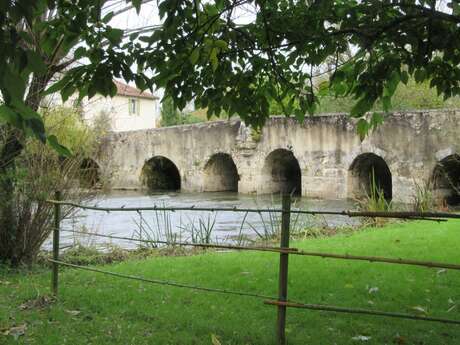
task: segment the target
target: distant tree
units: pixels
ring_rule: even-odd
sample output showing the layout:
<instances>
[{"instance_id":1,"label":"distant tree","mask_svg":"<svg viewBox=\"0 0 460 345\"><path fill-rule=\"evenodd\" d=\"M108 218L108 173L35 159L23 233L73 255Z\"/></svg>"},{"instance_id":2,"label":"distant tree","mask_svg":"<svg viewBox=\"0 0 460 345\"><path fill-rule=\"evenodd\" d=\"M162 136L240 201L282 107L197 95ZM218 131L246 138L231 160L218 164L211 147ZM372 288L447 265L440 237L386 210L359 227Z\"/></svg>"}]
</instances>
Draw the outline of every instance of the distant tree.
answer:
<instances>
[{"instance_id":1,"label":"distant tree","mask_svg":"<svg viewBox=\"0 0 460 345\"><path fill-rule=\"evenodd\" d=\"M176 107L171 97L167 97L163 99L161 109L161 121L160 123L162 127L164 127L181 124L182 123L181 119L182 115L181 114Z\"/></svg>"}]
</instances>

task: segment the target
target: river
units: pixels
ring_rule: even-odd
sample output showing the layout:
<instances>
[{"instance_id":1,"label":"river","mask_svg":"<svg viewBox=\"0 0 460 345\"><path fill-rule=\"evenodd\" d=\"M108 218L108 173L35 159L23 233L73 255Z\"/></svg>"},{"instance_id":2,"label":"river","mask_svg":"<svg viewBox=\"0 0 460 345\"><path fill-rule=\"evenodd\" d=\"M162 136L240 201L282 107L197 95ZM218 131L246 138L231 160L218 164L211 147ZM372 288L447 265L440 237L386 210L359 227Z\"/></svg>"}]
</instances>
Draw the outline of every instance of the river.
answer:
<instances>
[{"instance_id":1,"label":"river","mask_svg":"<svg viewBox=\"0 0 460 345\"><path fill-rule=\"evenodd\" d=\"M234 242L242 241L242 243L264 237L279 229L280 215L275 213L248 213L187 211L167 212L163 211L123 212L104 212L88 210L80 210L74 218L63 220L62 229L83 232L89 232L113 236L182 241L204 241L206 237L213 243ZM141 192L125 191L118 191L103 195L87 204L103 207L151 207L155 205L171 207L200 207L281 208L280 196L272 195L255 196L228 192L180 193L145 194ZM358 224L358 220L340 216L291 215L291 232L306 228L350 226ZM128 249L137 247L139 243L121 240L113 240L89 235L75 234L63 231L61 235L61 246L66 247L72 245L97 246L112 244ZM356 208L352 202L344 200L322 200L300 197L293 199L293 209L340 211Z\"/></svg>"}]
</instances>

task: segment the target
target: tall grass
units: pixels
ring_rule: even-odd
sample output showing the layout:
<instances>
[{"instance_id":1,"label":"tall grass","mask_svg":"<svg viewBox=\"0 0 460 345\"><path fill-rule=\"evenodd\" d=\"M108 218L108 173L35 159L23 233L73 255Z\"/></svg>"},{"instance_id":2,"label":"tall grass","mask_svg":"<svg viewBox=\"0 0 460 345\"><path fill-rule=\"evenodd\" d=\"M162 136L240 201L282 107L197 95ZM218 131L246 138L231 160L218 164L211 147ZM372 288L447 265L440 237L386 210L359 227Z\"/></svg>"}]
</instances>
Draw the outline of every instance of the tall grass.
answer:
<instances>
[{"instance_id":1,"label":"tall grass","mask_svg":"<svg viewBox=\"0 0 460 345\"><path fill-rule=\"evenodd\" d=\"M383 189L379 187L376 182L374 170L372 170L370 176L369 187L369 191L363 199L358 200L358 206L359 210L363 211L372 212L388 212L394 209L392 201L385 198L385 194ZM388 218L367 218L367 224L375 226L380 226L388 222Z\"/></svg>"},{"instance_id":2,"label":"tall grass","mask_svg":"<svg viewBox=\"0 0 460 345\"><path fill-rule=\"evenodd\" d=\"M280 237L281 229L282 215L280 212L276 212L275 209L279 209L279 205L276 205L272 197L271 206L267 208L269 212L263 213L259 213L260 220L262 227L258 229L255 225L248 223L248 225L256 235L259 240L263 242L272 242ZM327 224L324 217L298 213L291 214L290 225L290 235L293 237L300 237L301 234L305 238L310 233L318 230L318 227L327 226ZM299 209L297 205L298 200L294 198L291 207L292 210Z\"/></svg>"},{"instance_id":3,"label":"tall grass","mask_svg":"<svg viewBox=\"0 0 460 345\"><path fill-rule=\"evenodd\" d=\"M211 243L212 238L212 234L216 223L216 219L217 215L216 213L212 214L214 215L208 214L205 218L199 217L197 222L193 219L180 228L190 235L189 240L193 243L200 243L207 244Z\"/></svg>"},{"instance_id":4,"label":"tall grass","mask_svg":"<svg viewBox=\"0 0 460 345\"><path fill-rule=\"evenodd\" d=\"M437 208L436 202L433 191L433 184L430 182L426 182L421 184L414 181L415 189L414 193L412 197L412 206L414 211L423 212L431 211Z\"/></svg>"},{"instance_id":5,"label":"tall grass","mask_svg":"<svg viewBox=\"0 0 460 345\"><path fill-rule=\"evenodd\" d=\"M140 239L149 242L140 242L140 247L155 248L159 248L159 241L163 241L168 242L168 246L175 246L177 242L180 242L182 238L182 233L180 229L176 231L172 224L172 220L170 212L165 210L154 210L153 222L149 222L145 220L143 214L139 212L139 220L133 219L137 227L135 229L132 236L134 238Z\"/></svg>"},{"instance_id":6,"label":"tall grass","mask_svg":"<svg viewBox=\"0 0 460 345\"><path fill-rule=\"evenodd\" d=\"M134 238L141 239L148 242L141 242L141 246L152 248L159 248L159 241L163 241L167 242L166 246L174 247L179 242L187 241L191 243L202 243L207 244L211 243L216 223L217 214L209 214L205 217L192 218L188 217L187 222L184 222L180 219L179 225L174 226L172 219L171 212L164 210L156 210L150 222L140 213L139 220L133 219L136 225L135 229L132 236Z\"/></svg>"}]
</instances>

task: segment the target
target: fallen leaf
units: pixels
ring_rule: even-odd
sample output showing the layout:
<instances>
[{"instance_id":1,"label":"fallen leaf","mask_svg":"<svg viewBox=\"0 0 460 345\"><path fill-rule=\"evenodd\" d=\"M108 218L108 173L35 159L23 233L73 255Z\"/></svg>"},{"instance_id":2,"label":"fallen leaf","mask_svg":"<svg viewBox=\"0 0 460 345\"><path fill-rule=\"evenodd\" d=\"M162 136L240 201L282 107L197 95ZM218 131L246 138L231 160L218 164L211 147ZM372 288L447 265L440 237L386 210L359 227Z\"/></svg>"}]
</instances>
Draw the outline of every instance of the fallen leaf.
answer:
<instances>
[{"instance_id":1,"label":"fallen leaf","mask_svg":"<svg viewBox=\"0 0 460 345\"><path fill-rule=\"evenodd\" d=\"M414 310L420 312L420 313L427 314L426 308L425 310L423 307L419 306L415 306L411 308Z\"/></svg>"},{"instance_id":2,"label":"fallen leaf","mask_svg":"<svg viewBox=\"0 0 460 345\"><path fill-rule=\"evenodd\" d=\"M455 305L453 305L446 311L449 312L450 312L458 306L454 304Z\"/></svg>"},{"instance_id":3,"label":"fallen leaf","mask_svg":"<svg viewBox=\"0 0 460 345\"><path fill-rule=\"evenodd\" d=\"M42 309L48 306L54 302L55 298L52 296L42 295L44 296L40 296L37 298L28 300L20 305L19 309L23 310L34 309L34 308L38 309Z\"/></svg>"},{"instance_id":4,"label":"fallen leaf","mask_svg":"<svg viewBox=\"0 0 460 345\"><path fill-rule=\"evenodd\" d=\"M26 329L27 331L27 325L25 324L23 324L18 326L12 327L2 332L3 335L8 335L12 336L15 340L18 340L19 337L25 335Z\"/></svg>"},{"instance_id":5,"label":"fallen leaf","mask_svg":"<svg viewBox=\"0 0 460 345\"><path fill-rule=\"evenodd\" d=\"M363 341L363 342L371 340L371 337L369 336L360 335L350 338L355 341Z\"/></svg>"},{"instance_id":6,"label":"fallen leaf","mask_svg":"<svg viewBox=\"0 0 460 345\"><path fill-rule=\"evenodd\" d=\"M212 345L221 345L221 343L217 337L216 335L212 334L211 333L211 337Z\"/></svg>"},{"instance_id":7,"label":"fallen leaf","mask_svg":"<svg viewBox=\"0 0 460 345\"><path fill-rule=\"evenodd\" d=\"M437 271L438 276L439 275L447 272L447 269L441 269Z\"/></svg>"},{"instance_id":8,"label":"fallen leaf","mask_svg":"<svg viewBox=\"0 0 460 345\"><path fill-rule=\"evenodd\" d=\"M76 316L80 314L82 312L78 310L65 310L67 313L73 316Z\"/></svg>"},{"instance_id":9,"label":"fallen leaf","mask_svg":"<svg viewBox=\"0 0 460 345\"><path fill-rule=\"evenodd\" d=\"M379 288L377 287L371 287L368 289L368 293L370 294L375 293L379 291Z\"/></svg>"},{"instance_id":10,"label":"fallen leaf","mask_svg":"<svg viewBox=\"0 0 460 345\"><path fill-rule=\"evenodd\" d=\"M406 344L406 339L403 337L399 335L397 335L394 339L394 343L400 345Z\"/></svg>"}]
</instances>

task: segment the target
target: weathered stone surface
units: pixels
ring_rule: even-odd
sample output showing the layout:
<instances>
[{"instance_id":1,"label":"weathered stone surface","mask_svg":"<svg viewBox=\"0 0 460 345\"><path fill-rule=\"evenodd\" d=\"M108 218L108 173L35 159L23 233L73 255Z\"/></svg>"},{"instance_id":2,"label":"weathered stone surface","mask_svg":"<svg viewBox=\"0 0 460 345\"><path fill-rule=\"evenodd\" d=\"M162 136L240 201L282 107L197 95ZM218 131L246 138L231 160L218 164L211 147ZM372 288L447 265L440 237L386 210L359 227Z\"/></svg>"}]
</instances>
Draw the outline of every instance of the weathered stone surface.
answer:
<instances>
[{"instance_id":1,"label":"weathered stone surface","mask_svg":"<svg viewBox=\"0 0 460 345\"><path fill-rule=\"evenodd\" d=\"M354 182L352 167L356 158L363 154L371 153L383 159L391 172L392 198L397 201L410 201L414 193L415 185L431 178L437 162L449 155L460 152L460 112L454 110L422 111L393 114L386 119L385 123L361 142L356 134L355 121L344 115L335 115L308 117L302 124L291 118L274 117L269 120L256 141L251 134L251 130L238 121L224 121L111 134L100 155L111 159L105 159L101 171L110 175L112 188L142 188L141 170L146 162L156 156L163 156L174 162L180 173L182 190L189 191L219 190L217 182L226 175L221 172L218 178L212 179L209 175L214 171L222 171L217 167L206 170L207 164L215 154L225 154L231 156L236 166L238 177L238 189L239 193L276 192L276 186L284 178L276 175L284 170L272 164L287 164L285 159L276 159L271 163L266 159L273 151L281 149L292 152L300 167L302 196L339 199L359 195L359 183ZM206 186L206 181L212 181L213 187Z\"/></svg>"}]
</instances>

